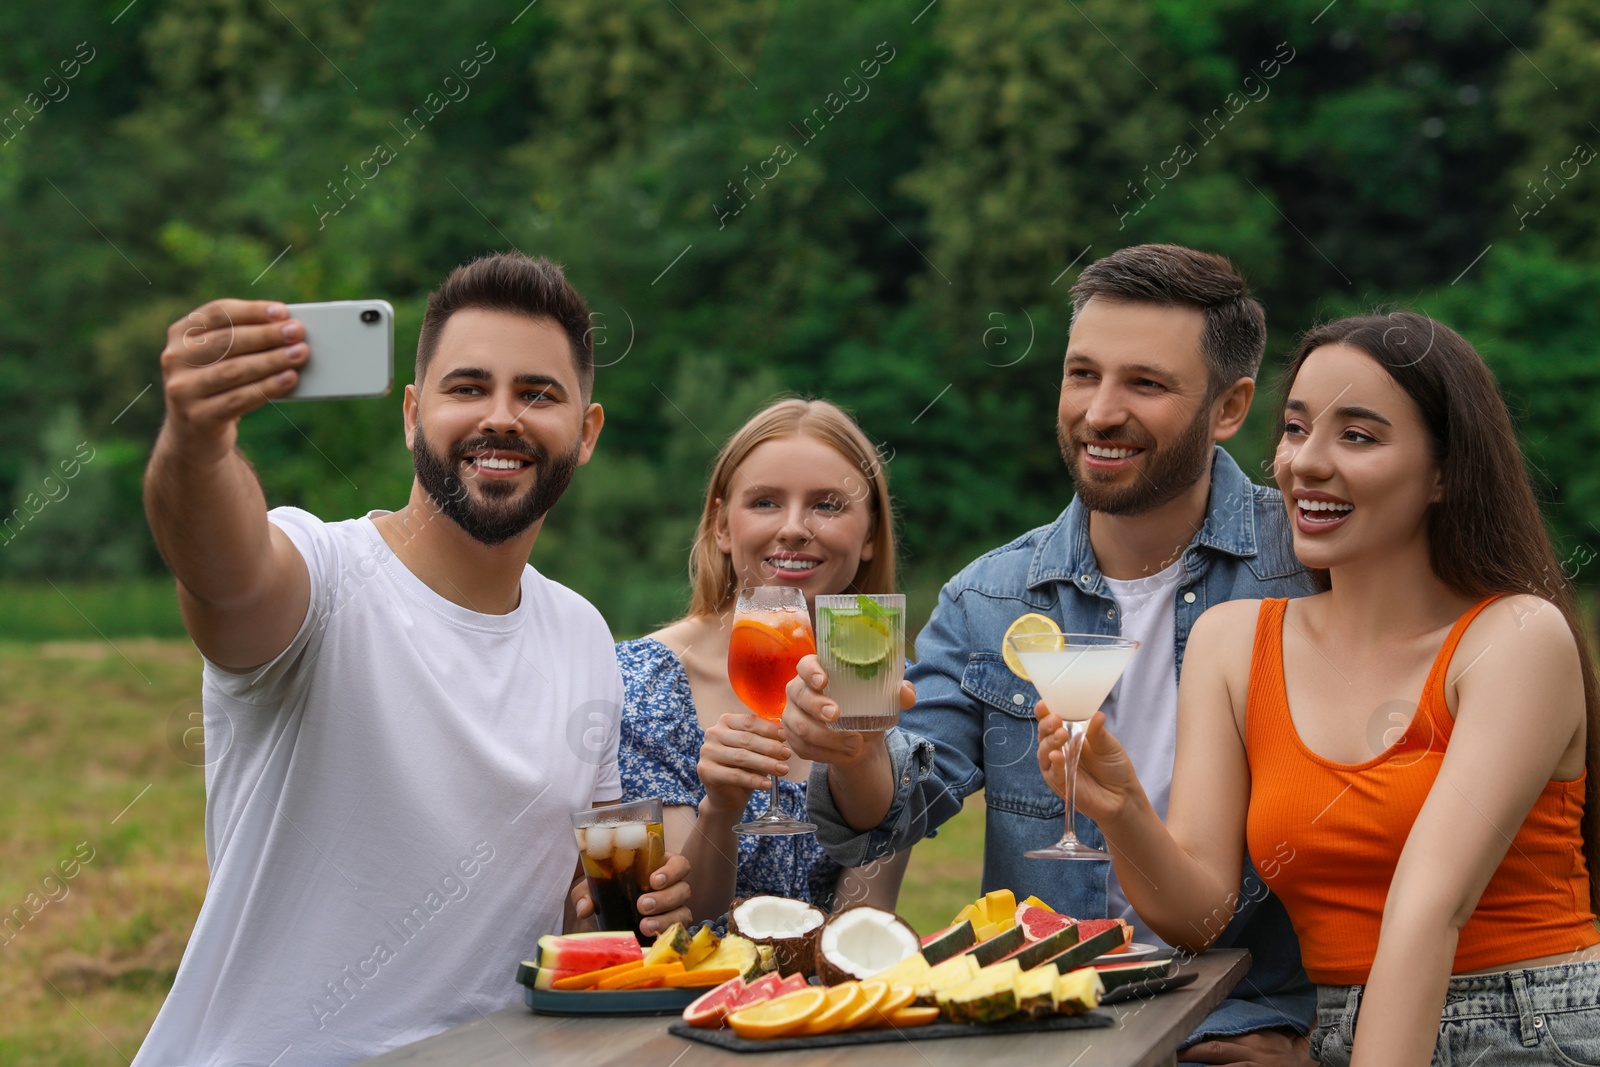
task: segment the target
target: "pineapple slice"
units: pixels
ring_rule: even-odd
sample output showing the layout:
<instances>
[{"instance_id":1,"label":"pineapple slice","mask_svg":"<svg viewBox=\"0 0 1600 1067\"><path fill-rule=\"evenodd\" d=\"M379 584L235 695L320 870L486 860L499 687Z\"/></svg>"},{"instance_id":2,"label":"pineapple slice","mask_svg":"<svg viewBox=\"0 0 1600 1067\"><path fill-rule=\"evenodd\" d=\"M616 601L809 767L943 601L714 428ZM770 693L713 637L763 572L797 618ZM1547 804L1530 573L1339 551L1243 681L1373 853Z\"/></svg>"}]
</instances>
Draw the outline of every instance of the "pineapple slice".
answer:
<instances>
[{"instance_id":1,"label":"pineapple slice","mask_svg":"<svg viewBox=\"0 0 1600 1067\"><path fill-rule=\"evenodd\" d=\"M693 969L717 950L721 940L708 922L694 934L683 957L683 961L686 969Z\"/></svg>"},{"instance_id":2,"label":"pineapple slice","mask_svg":"<svg viewBox=\"0 0 1600 1067\"><path fill-rule=\"evenodd\" d=\"M980 970L977 960L968 955L958 955L930 969L924 976L915 983L918 1004L933 1005L939 993L976 977Z\"/></svg>"},{"instance_id":3,"label":"pineapple slice","mask_svg":"<svg viewBox=\"0 0 1600 1067\"><path fill-rule=\"evenodd\" d=\"M729 936L721 939L720 943L714 951L688 970L730 968L737 969L740 975L747 981L753 980L770 967L763 965L756 945L747 939L736 936Z\"/></svg>"},{"instance_id":4,"label":"pineapple slice","mask_svg":"<svg viewBox=\"0 0 1600 1067\"><path fill-rule=\"evenodd\" d=\"M1055 980L1054 997L1056 1014L1072 1014L1097 1008L1105 990L1098 971L1093 967L1085 967L1059 974Z\"/></svg>"},{"instance_id":5,"label":"pineapple slice","mask_svg":"<svg viewBox=\"0 0 1600 1067\"><path fill-rule=\"evenodd\" d=\"M916 953L881 971L870 976L870 980L888 984L918 987L931 972L933 968L920 953Z\"/></svg>"},{"instance_id":6,"label":"pineapple slice","mask_svg":"<svg viewBox=\"0 0 1600 1067\"><path fill-rule=\"evenodd\" d=\"M998 964L982 970L978 976L937 994L936 1002L947 1018L954 1022L983 1023L996 1022L1016 1014L1018 1007L1014 984L1022 972L1013 961L1007 961L1011 965Z\"/></svg>"},{"instance_id":7,"label":"pineapple slice","mask_svg":"<svg viewBox=\"0 0 1600 1067\"><path fill-rule=\"evenodd\" d=\"M650 966L681 961L690 946L689 936L681 923L675 923L660 934L654 944L643 956L643 966Z\"/></svg>"},{"instance_id":8,"label":"pineapple slice","mask_svg":"<svg viewBox=\"0 0 1600 1067\"><path fill-rule=\"evenodd\" d=\"M1040 968L1020 973L1014 981L1013 988L1019 1009L1034 1018L1055 1014L1057 1008L1056 992L1061 975L1052 968Z\"/></svg>"}]
</instances>

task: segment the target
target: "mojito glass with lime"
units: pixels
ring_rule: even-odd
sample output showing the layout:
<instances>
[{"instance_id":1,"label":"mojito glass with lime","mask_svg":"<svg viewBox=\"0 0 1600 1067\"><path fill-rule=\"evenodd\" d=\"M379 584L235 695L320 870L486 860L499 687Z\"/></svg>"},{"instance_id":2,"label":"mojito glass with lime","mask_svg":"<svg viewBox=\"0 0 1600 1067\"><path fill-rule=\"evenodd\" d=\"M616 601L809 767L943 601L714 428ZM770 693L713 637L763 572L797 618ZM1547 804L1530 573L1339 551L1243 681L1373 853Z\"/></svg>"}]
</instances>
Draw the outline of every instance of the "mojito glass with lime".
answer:
<instances>
[{"instance_id":1,"label":"mojito glass with lime","mask_svg":"<svg viewBox=\"0 0 1600 1067\"><path fill-rule=\"evenodd\" d=\"M849 731L879 731L894 727L899 721L899 692L904 670L904 637L905 597L898 594L819 596L815 597L817 653L828 678L827 693L840 707L840 717L831 724L833 729Z\"/></svg>"}]
</instances>

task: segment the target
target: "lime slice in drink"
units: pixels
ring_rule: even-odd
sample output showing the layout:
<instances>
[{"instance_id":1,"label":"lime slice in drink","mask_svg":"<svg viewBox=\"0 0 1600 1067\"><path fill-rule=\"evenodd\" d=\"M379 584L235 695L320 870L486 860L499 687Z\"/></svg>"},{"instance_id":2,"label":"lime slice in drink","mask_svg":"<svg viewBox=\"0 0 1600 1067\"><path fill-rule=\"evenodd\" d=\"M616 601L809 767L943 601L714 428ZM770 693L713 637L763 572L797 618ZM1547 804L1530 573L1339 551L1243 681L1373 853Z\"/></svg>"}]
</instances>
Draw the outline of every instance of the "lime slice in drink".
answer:
<instances>
[{"instance_id":1,"label":"lime slice in drink","mask_svg":"<svg viewBox=\"0 0 1600 1067\"><path fill-rule=\"evenodd\" d=\"M867 678L876 673L879 666L886 662L892 650L892 641L882 624L860 615L846 615L835 613L827 641L830 653L836 660L853 668L857 674Z\"/></svg>"}]
</instances>

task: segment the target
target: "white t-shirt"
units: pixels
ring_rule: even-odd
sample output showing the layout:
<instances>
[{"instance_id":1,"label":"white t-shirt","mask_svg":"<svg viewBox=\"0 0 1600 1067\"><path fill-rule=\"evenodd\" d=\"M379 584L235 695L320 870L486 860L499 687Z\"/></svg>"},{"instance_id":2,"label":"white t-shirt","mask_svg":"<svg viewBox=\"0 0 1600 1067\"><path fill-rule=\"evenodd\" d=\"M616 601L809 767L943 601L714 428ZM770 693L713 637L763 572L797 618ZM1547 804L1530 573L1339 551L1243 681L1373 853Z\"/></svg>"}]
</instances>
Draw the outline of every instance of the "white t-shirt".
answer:
<instances>
[{"instance_id":1,"label":"white t-shirt","mask_svg":"<svg viewBox=\"0 0 1600 1067\"><path fill-rule=\"evenodd\" d=\"M520 1002L514 971L544 933L558 932L578 855L568 813L622 795L616 762L623 688L607 625L591 603L527 566L522 575L520 604L507 615L478 614L436 595L398 560L368 517L328 525L298 509L279 508L269 515L305 557L312 588L308 616L287 650L248 675L205 665L203 695L206 747L208 892L170 993L136 1059L137 1067L240 1065L290 1067L352 1063Z\"/></svg>"},{"instance_id":2,"label":"white t-shirt","mask_svg":"<svg viewBox=\"0 0 1600 1067\"><path fill-rule=\"evenodd\" d=\"M1177 733L1177 680L1175 650L1175 602L1184 574L1180 560L1155 575L1133 580L1105 580L1122 613L1121 636L1139 640L1140 646L1102 709L1107 717L1107 726L1124 747L1156 812L1164 821L1169 802ZM1121 917L1134 926L1137 941L1167 947L1133 911L1113 869L1108 889L1108 917Z\"/></svg>"}]
</instances>

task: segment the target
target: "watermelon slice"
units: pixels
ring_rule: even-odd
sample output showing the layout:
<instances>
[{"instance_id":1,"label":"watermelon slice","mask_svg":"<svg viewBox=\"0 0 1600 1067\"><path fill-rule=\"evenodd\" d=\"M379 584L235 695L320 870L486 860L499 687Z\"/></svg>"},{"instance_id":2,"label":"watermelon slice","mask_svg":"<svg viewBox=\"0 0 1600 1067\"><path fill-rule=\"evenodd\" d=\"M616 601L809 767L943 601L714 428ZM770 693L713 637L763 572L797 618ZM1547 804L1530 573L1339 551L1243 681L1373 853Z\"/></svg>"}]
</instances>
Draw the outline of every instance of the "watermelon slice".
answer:
<instances>
[{"instance_id":1,"label":"watermelon slice","mask_svg":"<svg viewBox=\"0 0 1600 1067\"><path fill-rule=\"evenodd\" d=\"M1076 924L1070 924L1039 940L1028 943L1003 959L1015 960L1023 971L1027 971L1046 961L1054 958L1077 943L1080 934Z\"/></svg>"},{"instance_id":2,"label":"watermelon slice","mask_svg":"<svg viewBox=\"0 0 1600 1067\"><path fill-rule=\"evenodd\" d=\"M545 971L559 971L575 974L602 969L643 958L643 950L635 934L628 932L598 932L566 935L545 935L539 938L537 964L542 976Z\"/></svg>"},{"instance_id":3,"label":"watermelon slice","mask_svg":"<svg viewBox=\"0 0 1600 1067\"><path fill-rule=\"evenodd\" d=\"M721 1028L732 1004L745 990L744 978L736 976L710 990L698 998L684 1009L682 1018L688 1025L700 1028Z\"/></svg>"},{"instance_id":4,"label":"watermelon slice","mask_svg":"<svg viewBox=\"0 0 1600 1067\"><path fill-rule=\"evenodd\" d=\"M965 919L945 929L929 935L921 940L921 951L924 958L930 965L936 965L965 951L973 946L977 940L972 922Z\"/></svg>"},{"instance_id":5,"label":"watermelon slice","mask_svg":"<svg viewBox=\"0 0 1600 1067\"><path fill-rule=\"evenodd\" d=\"M1120 929L1122 933L1122 943L1114 948L1106 950L1112 952L1121 951L1132 941L1133 927L1120 918L1111 919L1092 919L1078 920L1080 939L1085 940L1109 929Z\"/></svg>"},{"instance_id":6,"label":"watermelon slice","mask_svg":"<svg viewBox=\"0 0 1600 1067\"><path fill-rule=\"evenodd\" d=\"M1015 914L1017 925L1023 929L1026 937L1031 942L1040 941L1076 923L1071 917L1059 914L1046 908L1030 905L1025 902L1017 907Z\"/></svg>"},{"instance_id":7,"label":"watermelon slice","mask_svg":"<svg viewBox=\"0 0 1600 1067\"><path fill-rule=\"evenodd\" d=\"M1013 927L988 939L967 950L977 961L981 967L985 967L1013 953L1026 944L1026 938L1020 926Z\"/></svg>"},{"instance_id":8,"label":"watermelon slice","mask_svg":"<svg viewBox=\"0 0 1600 1067\"><path fill-rule=\"evenodd\" d=\"M1175 961L1168 959L1104 965L1096 967L1106 992L1124 985L1161 978L1168 978L1178 973L1178 967Z\"/></svg>"},{"instance_id":9,"label":"watermelon slice","mask_svg":"<svg viewBox=\"0 0 1600 1067\"><path fill-rule=\"evenodd\" d=\"M1097 934L1085 937L1076 944L1048 960L1044 965L1053 965L1063 973L1086 965L1095 958L1124 944L1122 931L1107 927Z\"/></svg>"}]
</instances>

